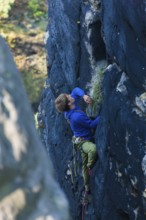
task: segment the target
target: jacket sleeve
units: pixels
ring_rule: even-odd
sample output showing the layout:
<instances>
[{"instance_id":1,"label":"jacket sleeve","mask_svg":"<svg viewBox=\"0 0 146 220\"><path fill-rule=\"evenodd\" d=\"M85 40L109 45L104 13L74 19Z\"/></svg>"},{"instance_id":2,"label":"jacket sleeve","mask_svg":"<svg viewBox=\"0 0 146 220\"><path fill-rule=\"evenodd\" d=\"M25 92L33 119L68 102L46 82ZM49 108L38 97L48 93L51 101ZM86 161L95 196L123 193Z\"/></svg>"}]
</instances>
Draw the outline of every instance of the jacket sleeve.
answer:
<instances>
[{"instance_id":1,"label":"jacket sleeve","mask_svg":"<svg viewBox=\"0 0 146 220\"><path fill-rule=\"evenodd\" d=\"M81 89L79 87L75 87L77 88L74 88L71 94L72 97L76 99L76 98L83 97L85 94L85 92Z\"/></svg>"},{"instance_id":2,"label":"jacket sleeve","mask_svg":"<svg viewBox=\"0 0 146 220\"><path fill-rule=\"evenodd\" d=\"M82 114L78 114L77 120L79 124L87 128L96 128L97 124L98 125L100 118L100 116L96 116L98 117L94 120L92 120L84 113L80 113Z\"/></svg>"}]
</instances>

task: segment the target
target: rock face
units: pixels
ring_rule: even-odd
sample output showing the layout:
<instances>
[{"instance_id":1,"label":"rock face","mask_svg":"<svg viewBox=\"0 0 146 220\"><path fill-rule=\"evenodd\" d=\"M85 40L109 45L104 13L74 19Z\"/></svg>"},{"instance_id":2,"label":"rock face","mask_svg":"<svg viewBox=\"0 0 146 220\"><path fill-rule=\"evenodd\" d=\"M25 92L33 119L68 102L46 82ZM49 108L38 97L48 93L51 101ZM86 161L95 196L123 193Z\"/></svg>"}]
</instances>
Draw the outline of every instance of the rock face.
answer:
<instances>
[{"instance_id":1,"label":"rock face","mask_svg":"<svg viewBox=\"0 0 146 220\"><path fill-rule=\"evenodd\" d=\"M27 100L27 98L17 70L9 50L2 38L0 38L0 113L0 186L0 219L3 220L16 220L14 219L23 220L45 219L60 220L69 219L68 205L65 197L54 178L54 174L50 160L46 156L34 126L33 115Z\"/></svg>"},{"instance_id":2,"label":"rock face","mask_svg":"<svg viewBox=\"0 0 146 220\"><path fill-rule=\"evenodd\" d=\"M54 108L54 100L56 96L62 92L70 92L75 86L79 86L89 93L93 86L93 79L96 74L99 67L103 67L102 63L105 59L109 64L105 70L103 83L102 87L103 91L103 100L101 114L101 120L95 134L97 150L99 156L91 177L92 195L92 202L88 207L83 219L116 220L144 220L146 211L146 194L145 190L146 176L146 159L145 154L146 132L145 115L146 117L146 62L146 23L145 0L131 0L127 2L122 0L101 1L95 0L79 1L58 0L54 1L49 0L49 22L47 34L47 41L46 45L48 66L48 77L45 88L42 94L41 106L46 126L41 133L46 150L50 152L59 182L69 200L72 219L77 220L81 219L81 215L80 196L83 189L83 181L80 173L76 176L73 175L71 167L72 155L71 132L69 127L62 114L56 112Z\"/></svg>"}]
</instances>

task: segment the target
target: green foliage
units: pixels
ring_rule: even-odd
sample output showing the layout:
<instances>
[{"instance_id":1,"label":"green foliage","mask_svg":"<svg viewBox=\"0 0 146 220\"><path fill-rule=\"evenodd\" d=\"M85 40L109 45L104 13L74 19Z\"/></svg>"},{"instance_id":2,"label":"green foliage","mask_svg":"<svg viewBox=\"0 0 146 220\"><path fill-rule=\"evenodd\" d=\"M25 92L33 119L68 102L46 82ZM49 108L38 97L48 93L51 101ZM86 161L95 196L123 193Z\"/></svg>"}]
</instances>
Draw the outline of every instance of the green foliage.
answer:
<instances>
[{"instance_id":1,"label":"green foliage","mask_svg":"<svg viewBox=\"0 0 146 220\"><path fill-rule=\"evenodd\" d=\"M9 10L10 11L13 4L15 0L0 0L0 18L8 18L9 14Z\"/></svg>"},{"instance_id":2,"label":"green foliage","mask_svg":"<svg viewBox=\"0 0 146 220\"><path fill-rule=\"evenodd\" d=\"M92 78L91 86L92 84L91 93L92 100L93 100L91 105L89 106L88 107L86 111L88 116L91 117L96 117L99 112L103 99L102 88L102 83L104 75L104 68L100 68L97 72L93 79Z\"/></svg>"},{"instance_id":3,"label":"green foliage","mask_svg":"<svg viewBox=\"0 0 146 220\"><path fill-rule=\"evenodd\" d=\"M32 103L38 103L38 102L40 98L41 91L43 90L44 83L46 76L41 74L35 74L34 71L36 70L30 70L32 71L28 70L30 71L26 73L26 71L24 72L22 72L22 76L24 84L25 87L30 101Z\"/></svg>"},{"instance_id":4,"label":"green foliage","mask_svg":"<svg viewBox=\"0 0 146 220\"><path fill-rule=\"evenodd\" d=\"M102 87L101 89L104 73L104 69L100 69L98 73L97 73L93 83L93 97L92 95L93 103L93 108L96 108L97 105L101 104L102 100L103 100L102 89Z\"/></svg>"},{"instance_id":5,"label":"green foliage","mask_svg":"<svg viewBox=\"0 0 146 220\"><path fill-rule=\"evenodd\" d=\"M15 61L23 79L24 85L26 89L30 103L33 105L39 102L41 93L42 92L47 73L46 64L46 58L43 40L44 38L44 34L47 24L47 19L45 18L47 14L47 7L46 0L0 0L0 18L7 18L5 19L0 19L0 34L5 38L9 45L13 54Z\"/></svg>"},{"instance_id":6,"label":"green foliage","mask_svg":"<svg viewBox=\"0 0 146 220\"><path fill-rule=\"evenodd\" d=\"M46 13L46 7L44 1L40 0L29 0L28 4L28 8L32 14L30 15L35 19L39 19L45 17Z\"/></svg>"}]
</instances>

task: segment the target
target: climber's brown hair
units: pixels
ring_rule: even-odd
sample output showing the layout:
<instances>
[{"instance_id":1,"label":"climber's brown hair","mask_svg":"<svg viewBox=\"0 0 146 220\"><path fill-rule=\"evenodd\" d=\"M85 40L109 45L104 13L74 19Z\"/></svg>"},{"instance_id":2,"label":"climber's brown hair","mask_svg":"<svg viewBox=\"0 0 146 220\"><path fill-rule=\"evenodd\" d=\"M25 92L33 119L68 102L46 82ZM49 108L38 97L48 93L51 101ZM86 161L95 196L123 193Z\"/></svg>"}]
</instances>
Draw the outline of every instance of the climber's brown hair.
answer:
<instances>
[{"instance_id":1,"label":"climber's brown hair","mask_svg":"<svg viewBox=\"0 0 146 220\"><path fill-rule=\"evenodd\" d=\"M68 101L67 94L63 93L64 94L60 94L55 100L55 105L56 109L60 112L68 111L69 110Z\"/></svg>"}]
</instances>

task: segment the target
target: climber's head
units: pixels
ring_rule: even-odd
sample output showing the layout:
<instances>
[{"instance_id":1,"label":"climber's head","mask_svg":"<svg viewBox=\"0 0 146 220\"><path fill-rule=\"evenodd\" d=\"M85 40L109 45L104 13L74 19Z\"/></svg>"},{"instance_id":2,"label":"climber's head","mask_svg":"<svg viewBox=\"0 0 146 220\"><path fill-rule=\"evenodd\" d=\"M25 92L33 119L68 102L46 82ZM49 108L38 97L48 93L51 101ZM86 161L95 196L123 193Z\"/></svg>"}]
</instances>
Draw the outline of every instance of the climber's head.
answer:
<instances>
[{"instance_id":1,"label":"climber's head","mask_svg":"<svg viewBox=\"0 0 146 220\"><path fill-rule=\"evenodd\" d=\"M69 110L73 108L74 108L74 98L73 98L68 94L62 93L64 94L60 94L55 100L55 105L56 109L60 112L64 112Z\"/></svg>"}]
</instances>

